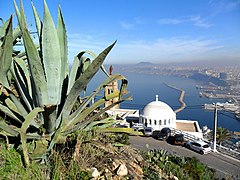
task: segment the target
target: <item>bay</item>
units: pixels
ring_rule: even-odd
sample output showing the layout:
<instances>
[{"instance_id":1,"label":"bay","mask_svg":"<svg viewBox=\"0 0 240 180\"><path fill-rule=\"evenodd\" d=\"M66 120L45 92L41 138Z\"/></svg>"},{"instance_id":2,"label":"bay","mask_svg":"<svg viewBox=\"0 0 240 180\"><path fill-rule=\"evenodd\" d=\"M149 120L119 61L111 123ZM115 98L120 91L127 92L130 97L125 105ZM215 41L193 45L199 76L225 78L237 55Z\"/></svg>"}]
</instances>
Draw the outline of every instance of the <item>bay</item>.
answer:
<instances>
[{"instance_id":1,"label":"bay","mask_svg":"<svg viewBox=\"0 0 240 180\"><path fill-rule=\"evenodd\" d=\"M177 109L182 105L177 101L181 92L165 85L167 84L185 90L185 94L184 101L187 105L185 109L177 114L177 119L196 120L199 122L200 128L206 125L211 129L213 129L214 113L213 111L207 111L201 108L204 103L209 103L224 102L224 100L203 98L199 97L199 93L196 87L196 82L190 79L172 76L165 76L153 74L147 74L124 72L119 72L127 78L129 82L128 89L129 93L133 97L133 101L126 101L121 104L121 108L136 109L142 110L148 103L155 100L155 96L159 94L159 100L164 102L168 104L173 110ZM222 111L218 111L218 126L224 127L231 131L240 131L240 121L235 118L233 113ZM90 84L89 90L91 91L107 77L101 72L96 75L93 80Z\"/></svg>"}]
</instances>

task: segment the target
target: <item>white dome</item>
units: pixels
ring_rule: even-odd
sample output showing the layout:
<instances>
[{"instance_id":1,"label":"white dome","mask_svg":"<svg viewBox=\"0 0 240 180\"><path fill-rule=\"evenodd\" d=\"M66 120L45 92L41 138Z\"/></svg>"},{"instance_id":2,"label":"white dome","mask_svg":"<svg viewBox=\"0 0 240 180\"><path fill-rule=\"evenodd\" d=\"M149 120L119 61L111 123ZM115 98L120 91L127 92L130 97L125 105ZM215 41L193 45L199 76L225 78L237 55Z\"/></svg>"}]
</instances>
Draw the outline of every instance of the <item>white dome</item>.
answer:
<instances>
[{"instance_id":1,"label":"white dome","mask_svg":"<svg viewBox=\"0 0 240 180\"><path fill-rule=\"evenodd\" d=\"M156 95L156 101L151 102L145 106L143 110L140 114L140 117L139 122L145 124L145 126L150 126L154 128L156 130L160 130L164 127L171 127L175 128L176 124L176 114L169 105L163 102L158 100L158 95Z\"/></svg>"},{"instance_id":2,"label":"white dome","mask_svg":"<svg viewBox=\"0 0 240 180\"><path fill-rule=\"evenodd\" d=\"M146 117L153 119L159 119L160 117L164 119L166 116L167 120L169 117L175 116L175 114L171 107L165 103L160 101L154 101L152 102L151 102L145 106L141 114Z\"/></svg>"}]
</instances>

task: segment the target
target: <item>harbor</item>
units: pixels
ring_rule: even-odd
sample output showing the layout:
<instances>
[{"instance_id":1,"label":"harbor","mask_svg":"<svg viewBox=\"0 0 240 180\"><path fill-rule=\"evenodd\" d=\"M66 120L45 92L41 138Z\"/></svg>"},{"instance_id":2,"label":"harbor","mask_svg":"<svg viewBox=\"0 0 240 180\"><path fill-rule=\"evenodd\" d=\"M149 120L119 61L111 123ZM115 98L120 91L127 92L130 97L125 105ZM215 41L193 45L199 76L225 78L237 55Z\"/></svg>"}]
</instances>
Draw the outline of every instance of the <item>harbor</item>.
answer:
<instances>
[{"instance_id":1,"label":"harbor","mask_svg":"<svg viewBox=\"0 0 240 180\"><path fill-rule=\"evenodd\" d=\"M217 108L219 110L221 110L231 112L235 114L236 119L240 119L240 106L235 104L226 102L224 103L219 103L219 102L215 104L204 104L204 109L209 110L215 110Z\"/></svg>"}]
</instances>

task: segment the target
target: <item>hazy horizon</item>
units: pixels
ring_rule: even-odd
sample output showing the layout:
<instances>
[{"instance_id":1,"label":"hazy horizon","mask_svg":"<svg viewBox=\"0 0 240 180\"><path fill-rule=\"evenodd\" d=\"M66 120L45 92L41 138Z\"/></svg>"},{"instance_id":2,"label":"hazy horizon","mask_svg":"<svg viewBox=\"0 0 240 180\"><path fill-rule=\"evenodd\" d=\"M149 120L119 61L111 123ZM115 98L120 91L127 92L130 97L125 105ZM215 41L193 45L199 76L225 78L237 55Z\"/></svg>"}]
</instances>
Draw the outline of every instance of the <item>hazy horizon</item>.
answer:
<instances>
[{"instance_id":1,"label":"hazy horizon","mask_svg":"<svg viewBox=\"0 0 240 180\"><path fill-rule=\"evenodd\" d=\"M201 60L203 61L199 60L201 61L191 61L173 62L159 62L141 61L133 63L125 63L127 64L119 63L106 63L106 65L137 65L143 63L155 65L174 65L179 66L183 65L196 66L208 66L206 65L213 66L227 66L225 65L234 66L240 66L240 60L219 60L215 61Z\"/></svg>"}]
</instances>

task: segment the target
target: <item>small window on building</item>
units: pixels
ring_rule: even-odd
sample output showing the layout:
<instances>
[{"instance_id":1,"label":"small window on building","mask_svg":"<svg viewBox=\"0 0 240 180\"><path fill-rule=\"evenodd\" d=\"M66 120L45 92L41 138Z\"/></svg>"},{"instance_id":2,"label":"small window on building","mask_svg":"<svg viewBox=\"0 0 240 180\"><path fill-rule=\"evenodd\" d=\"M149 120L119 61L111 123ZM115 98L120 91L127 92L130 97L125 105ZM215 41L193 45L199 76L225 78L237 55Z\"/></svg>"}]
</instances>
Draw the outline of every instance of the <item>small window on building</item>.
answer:
<instances>
[{"instance_id":1,"label":"small window on building","mask_svg":"<svg viewBox=\"0 0 240 180\"><path fill-rule=\"evenodd\" d=\"M154 121L154 125L157 125L157 121L155 119Z\"/></svg>"},{"instance_id":2,"label":"small window on building","mask_svg":"<svg viewBox=\"0 0 240 180\"><path fill-rule=\"evenodd\" d=\"M168 124L172 123L171 122L170 118L168 121Z\"/></svg>"},{"instance_id":3,"label":"small window on building","mask_svg":"<svg viewBox=\"0 0 240 180\"><path fill-rule=\"evenodd\" d=\"M151 126L152 122L151 119L149 119L149 123Z\"/></svg>"},{"instance_id":4,"label":"small window on building","mask_svg":"<svg viewBox=\"0 0 240 180\"><path fill-rule=\"evenodd\" d=\"M162 125L162 121L160 119L159 121L159 125Z\"/></svg>"},{"instance_id":5,"label":"small window on building","mask_svg":"<svg viewBox=\"0 0 240 180\"><path fill-rule=\"evenodd\" d=\"M164 121L164 125L166 125L166 118Z\"/></svg>"}]
</instances>

